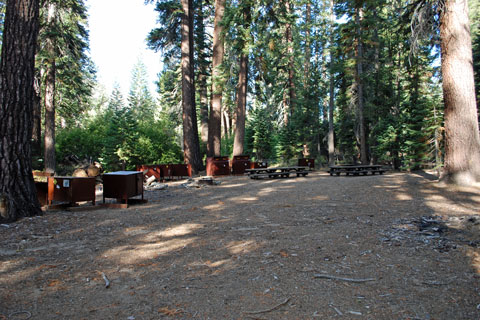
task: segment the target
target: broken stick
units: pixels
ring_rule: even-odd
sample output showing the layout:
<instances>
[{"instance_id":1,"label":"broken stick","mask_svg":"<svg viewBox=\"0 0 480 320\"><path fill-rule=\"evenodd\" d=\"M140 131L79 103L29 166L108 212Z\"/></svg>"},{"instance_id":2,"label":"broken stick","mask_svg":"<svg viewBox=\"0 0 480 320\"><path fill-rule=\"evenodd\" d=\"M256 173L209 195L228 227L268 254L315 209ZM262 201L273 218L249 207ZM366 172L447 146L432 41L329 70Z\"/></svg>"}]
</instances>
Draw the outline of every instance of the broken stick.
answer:
<instances>
[{"instance_id":1,"label":"broken stick","mask_svg":"<svg viewBox=\"0 0 480 320\"><path fill-rule=\"evenodd\" d=\"M243 313L250 314L256 314L267 313L272 311L288 303L290 299L291 298L287 298L286 300L269 309L258 311L246 311Z\"/></svg>"},{"instance_id":2,"label":"broken stick","mask_svg":"<svg viewBox=\"0 0 480 320\"><path fill-rule=\"evenodd\" d=\"M338 315L343 316L343 314L338 308L331 304L329 306L333 308L336 312Z\"/></svg>"},{"instance_id":3,"label":"broken stick","mask_svg":"<svg viewBox=\"0 0 480 320\"><path fill-rule=\"evenodd\" d=\"M102 272L102 278L104 279L105 283L105 288L109 288L110 284L110 282L106 275L104 275L106 274Z\"/></svg>"},{"instance_id":4,"label":"broken stick","mask_svg":"<svg viewBox=\"0 0 480 320\"><path fill-rule=\"evenodd\" d=\"M22 319L29 319L33 316L32 315L29 311L24 310L20 311L14 312L8 315L8 319L10 319L15 316L19 315L23 315L26 316Z\"/></svg>"},{"instance_id":5,"label":"broken stick","mask_svg":"<svg viewBox=\"0 0 480 320\"><path fill-rule=\"evenodd\" d=\"M321 278L335 280L351 282L359 283L364 282L372 281L376 281L376 279L374 278L357 279L341 277L334 276L326 274L316 274L315 273L314 278Z\"/></svg>"}]
</instances>

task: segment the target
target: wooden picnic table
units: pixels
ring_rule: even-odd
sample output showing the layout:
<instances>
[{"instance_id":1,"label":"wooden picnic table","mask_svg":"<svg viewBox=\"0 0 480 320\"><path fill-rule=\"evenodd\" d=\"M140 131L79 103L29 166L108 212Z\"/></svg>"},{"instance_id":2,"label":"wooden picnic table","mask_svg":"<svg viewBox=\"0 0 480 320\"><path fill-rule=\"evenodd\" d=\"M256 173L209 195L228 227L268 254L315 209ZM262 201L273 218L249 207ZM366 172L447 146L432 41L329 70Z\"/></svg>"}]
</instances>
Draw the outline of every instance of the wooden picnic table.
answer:
<instances>
[{"instance_id":1,"label":"wooden picnic table","mask_svg":"<svg viewBox=\"0 0 480 320\"><path fill-rule=\"evenodd\" d=\"M329 166L329 172L332 177L335 173L338 177L341 173L345 173L348 177L348 175L356 175L354 176L362 175L366 175L370 173L373 175L377 173L382 174L388 170L383 169L381 165L336 165L334 166Z\"/></svg>"},{"instance_id":2,"label":"wooden picnic table","mask_svg":"<svg viewBox=\"0 0 480 320\"><path fill-rule=\"evenodd\" d=\"M272 167L264 168L246 169L245 172L249 177L253 179L266 178L288 178L292 174L296 174L296 177L302 176L306 176L309 172L308 167L304 166L293 166L291 167Z\"/></svg>"}]
</instances>

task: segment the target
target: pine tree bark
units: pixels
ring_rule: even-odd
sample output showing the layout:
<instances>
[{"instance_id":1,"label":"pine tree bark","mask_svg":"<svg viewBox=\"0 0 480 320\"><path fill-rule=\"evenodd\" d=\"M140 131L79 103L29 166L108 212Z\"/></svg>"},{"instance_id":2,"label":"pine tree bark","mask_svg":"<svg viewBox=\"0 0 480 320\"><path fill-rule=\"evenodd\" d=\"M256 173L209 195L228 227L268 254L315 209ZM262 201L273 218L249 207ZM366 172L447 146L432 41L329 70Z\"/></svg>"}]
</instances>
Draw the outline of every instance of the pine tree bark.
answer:
<instances>
[{"instance_id":1,"label":"pine tree bark","mask_svg":"<svg viewBox=\"0 0 480 320\"><path fill-rule=\"evenodd\" d=\"M44 164L46 172L55 172L56 164L55 141L55 84L56 80L55 41L51 36L47 38L46 45L47 51L49 56L46 69L45 88L45 123L44 146ZM54 24L56 16L56 3L50 3L48 9L47 24L51 26Z\"/></svg>"},{"instance_id":2,"label":"pine tree bark","mask_svg":"<svg viewBox=\"0 0 480 320\"><path fill-rule=\"evenodd\" d=\"M209 107L207 83L208 65L205 52L205 23L204 18L203 7L204 1L198 1L197 8L197 15L196 15L198 46L198 55L199 59L198 63L199 67L198 82L200 98L200 125L201 141L203 145L207 145L208 141L208 135Z\"/></svg>"},{"instance_id":3,"label":"pine tree bark","mask_svg":"<svg viewBox=\"0 0 480 320\"><path fill-rule=\"evenodd\" d=\"M222 63L224 55L224 38L222 34L223 28L221 24L225 10L225 0L215 0L215 12L213 38L212 74L213 81L212 86L212 107L210 111L208 134L208 148L207 152L208 156L221 156L221 136L222 102L222 88L220 67Z\"/></svg>"},{"instance_id":4,"label":"pine tree bark","mask_svg":"<svg viewBox=\"0 0 480 320\"><path fill-rule=\"evenodd\" d=\"M223 110L222 113L222 123L223 133L222 138L229 139L231 135L232 121L231 112L230 114L229 110Z\"/></svg>"},{"instance_id":5,"label":"pine tree bark","mask_svg":"<svg viewBox=\"0 0 480 320\"><path fill-rule=\"evenodd\" d=\"M383 104L380 100L380 90L381 92L380 85L380 55L381 51L380 49L381 41L378 34L378 30L379 26L375 25L373 28L373 32L374 50L374 68L375 72L374 79L374 97L373 104L376 106L380 106ZM370 160L373 164L378 162L378 156L373 152L370 156ZM373 16L376 22L378 20L378 16L377 9L373 7ZM379 143L375 139L370 147L374 147ZM375 121L379 120L376 116Z\"/></svg>"},{"instance_id":6,"label":"pine tree bark","mask_svg":"<svg viewBox=\"0 0 480 320\"><path fill-rule=\"evenodd\" d=\"M55 59L49 63L51 64L47 68L46 72L45 87L45 122L44 145L44 161L45 171L51 173L55 172L56 164L55 141L55 76L56 72L55 63Z\"/></svg>"},{"instance_id":7,"label":"pine tree bark","mask_svg":"<svg viewBox=\"0 0 480 320\"><path fill-rule=\"evenodd\" d=\"M14 221L22 217L31 216L41 214L40 205L38 201L32 173L31 156L32 118L34 94L34 70L36 43L38 34L38 19L39 5L38 0L7 0L0 65L0 221L5 222Z\"/></svg>"},{"instance_id":8,"label":"pine tree bark","mask_svg":"<svg viewBox=\"0 0 480 320\"><path fill-rule=\"evenodd\" d=\"M328 121L329 125L328 138L328 143L329 165L331 166L335 165L335 156L334 133L334 124L333 120L334 112L334 81L333 58L333 44L334 38L333 34L334 30L334 20L335 22L333 7L333 0L330 0L330 47L329 51L330 56L329 75L330 76L329 83L329 114Z\"/></svg>"},{"instance_id":9,"label":"pine tree bark","mask_svg":"<svg viewBox=\"0 0 480 320\"><path fill-rule=\"evenodd\" d=\"M233 154L235 156L242 155L244 152L244 147L246 116L247 89L248 77L248 57L246 54L242 54L240 60L240 66L238 83L237 94L236 108L235 115L235 132Z\"/></svg>"},{"instance_id":10,"label":"pine tree bark","mask_svg":"<svg viewBox=\"0 0 480 320\"><path fill-rule=\"evenodd\" d=\"M356 59L356 66L357 68L355 77L357 93L357 108L358 120L359 132L360 154L360 160L363 165L368 163L366 143L365 125L364 114L363 79L362 81L363 73L363 51L362 28L363 10L361 7L357 7L355 11L355 17L357 38Z\"/></svg>"},{"instance_id":11,"label":"pine tree bark","mask_svg":"<svg viewBox=\"0 0 480 320\"><path fill-rule=\"evenodd\" d=\"M240 58L239 69L239 74L236 101L235 119L233 156L243 155L244 151L245 130L246 118L247 91L248 87L248 66L249 60L248 55L245 51L246 42L244 40L243 47L243 51ZM244 6L243 15L247 28L250 23L251 17L251 12L250 7L248 4Z\"/></svg>"},{"instance_id":12,"label":"pine tree bark","mask_svg":"<svg viewBox=\"0 0 480 320\"><path fill-rule=\"evenodd\" d=\"M195 99L194 70L194 64L193 9L193 0L181 0L182 10L183 10L181 32L181 56L182 86L183 133L184 155L185 163L191 165L193 173L198 173L203 167L200 154Z\"/></svg>"},{"instance_id":13,"label":"pine tree bark","mask_svg":"<svg viewBox=\"0 0 480 320\"><path fill-rule=\"evenodd\" d=\"M305 51L304 74L304 89L306 93L310 93L309 86L310 77L311 55L311 47L310 49L311 41L311 37L310 32L311 28L310 23L311 25L311 0L307 0L305 10Z\"/></svg>"},{"instance_id":14,"label":"pine tree bark","mask_svg":"<svg viewBox=\"0 0 480 320\"><path fill-rule=\"evenodd\" d=\"M289 57L288 80L288 89L287 110L286 108L287 116L286 120L288 124L288 114L289 116L293 115L295 108L296 92L296 88L294 80L295 76L295 68L294 63L295 59L294 54L292 24L289 22L287 22L286 27L286 32L285 36L287 41L287 52ZM291 1L287 0L285 2L286 11L288 16L288 21L290 21L290 16L292 13Z\"/></svg>"},{"instance_id":15,"label":"pine tree bark","mask_svg":"<svg viewBox=\"0 0 480 320\"><path fill-rule=\"evenodd\" d=\"M311 62L312 52L311 47L312 43L311 32L312 27L311 24L311 0L307 0L305 4L305 25L304 29L305 35L305 45L304 49L305 55L303 79L303 85L304 99L309 106L315 105L310 87L311 79ZM310 147L316 147L316 153L318 154L318 158L320 161L321 147L321 140L320 133L318 132L313 136L304 135L302 143L303 147L302 156L304 158L310 157ZM317 130L314 128L320 128L317 107L314 107L313 115L316 119L312 129Z\"/></svg>"},{"instance_id":16,"label":"pine tree bark","mask_svg":"<svg viewBox=\"0 0 480 320\"><path fill-rule=\"evenodd\" d=\"M201 74L199 75L198 79L200 87L199 94L200 92L200 108L201 126L200 130L201 134L201 140L203 145L207 145L208 141L208 133L209 111L208 91L207 86L207 76L200 71Z\"/></svg>"},{"instance_id":17,"label":"pine tree bark","mask_svg":"<svg viewBox=\"0 0 480 320\"><path fill-rule=\"evenodd\" d=\"M34 82L34 89L33 112L33 120L32 141L32 155L37 157L41 156L41 106L40 78L39 80L37 76Z\"/></svg>"},{"instance_id":18,"label":"pine tree bark","mask_svg":"<svg viewBox=\"0 0 480 320\"><path fill-rule=\"evenodd\" d=\"M443 93L445 108L444 116L445 124L445 166L442 179L447 182L462 185L469 185L480 181L480 141L477 109L476 109L471 42L467 0L446 0L440 26L443 88Z\"/></svg>"}]
</instances>

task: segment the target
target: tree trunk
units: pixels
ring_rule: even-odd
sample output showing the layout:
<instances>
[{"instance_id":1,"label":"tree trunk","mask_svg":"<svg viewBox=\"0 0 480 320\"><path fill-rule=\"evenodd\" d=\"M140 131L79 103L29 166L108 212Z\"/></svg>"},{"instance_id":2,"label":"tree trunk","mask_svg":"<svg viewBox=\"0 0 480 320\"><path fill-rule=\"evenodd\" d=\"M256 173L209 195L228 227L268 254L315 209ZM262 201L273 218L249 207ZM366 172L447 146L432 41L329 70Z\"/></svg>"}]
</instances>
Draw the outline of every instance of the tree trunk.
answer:
<instances>
[{"instance_id":1,"label":"tree trunk","mask_svg":"<svg viewBox=\"0 0 480 320\"><path fill-rule=\"evenodd\" d=\"M246 118L247 91L248 89L248 64L249 62L248 53L245 52L246 42L244 38L242 52L240 59L239 74L237 90L236 101L234 137L233 156L243 155L244 151L245 130ZM244 21L247 27L249 26L251 19L251 10L248 2L244 7L243 12Z\"/></svg>"},{"instance_id":2,"label":"tree trunk","mask_svg":"<svg viewBox=\"0 0 480 320\"><path fill-rule=\"evenodd\" d=\"M221 74L220 67L222 63L224 55L224 41L222 33L223 29L221 22L223 18L225 10L225 0L215 0L215 13L213 37L212 75L212 107L210 111L208 134L208 140L209 146L208 150L209 156L221 156L221 141L222 95L223 85L221 79Z\"/></svg>"},{"instance_id":3,"label":"tree trunk","mask_svg":"<svg viewBox=\"0 0 480 320\"><path fill-rule=\"evenodd\" d=\"M378 31L379 26L375 25L373 29L373 39L375 44L374 47L374 59L375 81L375 90L374 94L375 98L375 102L374 100L375 105L380 106L381 103L380 98L380 75L381 77L380 70L380 56L381 52L380 48L381 44L381 39L379 38ZM376 7L375 9L374 7L373 12L375 20L379 19L378 18L378 15Z\"/></svg>"},{"instance_id":4,"label":"tree trunk","mask_svg":"<svg viewBox=\"0 0 480 320\"><path fill-rule=\"evenodd\" d=\"M440 146L441 137L442 137L439 126L435 130L435 165L437 172L437 173L439 177L441 173L440 170L440 166L442 162L442 152ZM437 124L438 122L437 111L435 105L434 107L434 123Z\"/></svg>"},{"instance_id":5,"label":"tree trunk","mask_svg":"<svg viewBox=\"0 0 480 320\"><path fill-rule=\"evenodd\" d=\"M356 8L355 15L356 28L357 40L356 61L357 67L355 78L356 82L357 94L357 106L358 118L360 150L360 160L363 165L368 163L366 143L365 124L364 116L363 79L362 81L363 73L363 56L362 29L363 9L360 7Z\"/></svg>"},{"instance_id":6,"label":"tree trunk","mask_svg":"<svg viewBox=\"0 0 480 320\"><path fill-rule=\"evenodd\" d=\"M227 111L229 110L223 110L222 113L222 126L224 131L222 137L228 140L230 138L231 130L230 132L231 126L231 117L229 112Z\"/></svg>"},{"instance_id":7,"label":"tree trunk","mask_svg":"<svg viewBox=\"0 0 480 320\"><path fill-rule=\"evenodd\" d=\"M333 34L334 30L334 21L335 21L333 9L333 0L330 0L330 47L330 58L329 73L330 77L329 90L329 115L328 120L329 124L328 139L328 145L329 165L331 166L335 165L335 156L334 133L334 124L333 120L334 112L334 81L333 58L333 44L334 38Z\"/></svg>"},{"instance_id":8,"label":"tree trunk","mask_svg":"<svg viewBox=\"0 0 480 320\"><path fill-rule=\"evenodd\" d=\"M206 45L205 44L205 26L203 9L203 5L204 1L199 1L197 5L197 10L196 21L197 25L198 49L198 55L199 59L198 63L199 67L198 83L200 96L200 126L201 140L203 145L207 145L208 141L208 121L209 113L207 81L208 70L208 62L206 58L205 49Z\"/></svg>"},{"instance_id":9,"label":"tree trunk","mask_svg":"<svg viewBox=\"0 0 480 320\"><path fill-rule=\"evenodd\" d=\"M379 37L378 32L379 26L375 25L373 29L374 51L374 68L375 72L374 79L374 98L373 105L376 107L373 111L376 113L374 122L379 120L380 116L378 116L380 106L383 104L380 100L381 89L380 84L380 76L381 78L380 69L380 56L381 52L380 48L382 41ZM369 152L370 156L370 161L374 164L378 162L378 157L375 153ZM375 21L378 21L378 15L377 10L375 7L373 10L373 14ZM375 139L369 146L370 148L374 148L378 145L378 141Z\"/></svg>"},{"instance_id":10,"label":"tree trunk","mask_svg":"<svg viewBox=\"0 0 480 320\"><path fill-rule=\"evenodd\" d=\"M442 179L447 182L462 185L469 185L480 181L480 141L477 109L476 109L471 41L469 27L468 8L466 0L446 0L444 10L442 14L440 27L442 66L443 90L445 109L444 115L445 123L445 167Z\"/></svg>"},{"instance_id":11,"label":"tree trunk","mask_svg":"<svg viewBox=\"0 0 480 320\"><path fill-rule=\"evenodd\" d=\"M198 133L198 128L196 112L195 99L194 71L193 26L193 7L192 0L181 0L182 10L183 10L181 36L181 55L182 85L183 133L184 155L185 163L190 164L192 168L193 173L198 173L203 167L200 155Z\"/></svg>"},{"instance_id":12,"label":"tree trunk","mask_svg":"<svg viewBox=\"0 0 480 320\"><path fill-rule=\"evenodd\" d=\"M311 0L307 0L305 4L305 26L304 30L305 34L305 48L304 46L305 55L303 79L303 90L304 96L303 98L307 106L308 112L311 112L315 118L309 125L311 128L311 133L302 134L302 145L308 148L312 147L313 155L318 155L317 158L320 159L320 153L316 152L317 147L318 148L320 136L319 131L320 127L319 120L319 111L313 95L311 91L311 64L312 52L311 48L312 42L311 32L312 28L311 17ZM303 151L303 158L307 158L311 157L310 153L307 157Z\"/></svg>"},{"instance_id":13,"label":"tree trunk","mask_svg":"<svg viewBox=\"0 0 480 320\"><path fill-rule=\"evenodd\" d=\"M294 63L295 59L294 54L292 26L290 22L287 22L286 27L287 52L289 57L288 86L288 107L286 111L289 116L293 115L295 108L296 93L296 89L294 79L295 73L295 69ZM289 16L291 15L292 11L291 4L289 0L285 1L286 11ZM288 17L288 21L290 21L290 17Z\"/></svg>"},{"instance_id":14,"label":"tree trunk","mask_svg":"<svg viewBox=\"0 0 480 320\"><path fill-rule=\"evenodd\" d=\"M309 93L310 71L311 61L311 47L310 49L311 41L310 32L311 28L310 23L311 25L311 0L307 0L305 10L305 51L304 74L304 89L306 93Z\"/></svg>"},{"instance_id":15,"label":"tree trunk","mask_svg":"<svg viewBox=\"0 0 480 320\"><path fill-rule=\"evenodd\" d=\"M45 93L45 123L44 146L44 164L46 172L55 172L56 163L55 142L55 75L56 71L55 64L55 60L53 60L47 68L46 72Z\"/></svg>"},{"instance_id":16,"label":"tree trunk","mask_svg":"<svg viewBox=\"0 0 480 320\"><path fill-rule=\"evenodd\" d=\"M2 222L14 221L22 217L37 215L42 213L40 209L32 174L31 156L32 119L34 95L34 72L35 54L38 31L38 18L39 4L38 0L7 0L0 65L0 218Z\"/></svg>"},{"instance_id":17,"label":"tree trunk","mask_svg":"<svg viewBox=\"0 0 480 320\"><path fill-rule=\"evenodd\" d=\"M200 71L201 73L198 78L200 89L200 105L201 129L200 127L201 135L201 140L204 146L208 143L208 132L209 110L208 92L207 87L207 76Z\"/></svg>"},{"instance_id":18,"label":"tree trunk","mask_svg":"<svg viewBox=\"0 0 480 320\"><path fill-rule=\"evenodd\" d=\"M42 114L41 105L41 95L40 80L37 76L34 82L34 89L33 112L33 119L32 142L32 156L37 157L41 157L41 112Z\"/></svg>"},{"instance_id":19,"label":"tree trunk","mask_svg":"<svg viewBox=\"0 0 480 320\"><path fill-rule=\"evenodd\" d=\"M335 165L335 153L334 132L334 119L333 121L334 113L334 105L335 107L334 98L334 77L333 72L330 67L329 100L328 123L329 127L328 136L328 149L329 165L331 166ZM331 57L332 59L332 54L330 52ZM332 60L330 62L332 65Z\"/></svg>"},{"instance_id":20,"label":"tree trunk","mask_svg":"<svg viewBox=\"0 0 480 320\"><path fill-rule=\"evenodd\" d=\"M242 155L244 152L245 126L246 112L247 93L248 75L248 57L246 54L242 54L240 58L240 66L236 102L237 107L235 111L235 130L233 156Z\"/></svg>"},{"instance_id":21,"label":"tree trunk","mask_svg":"<svg viewBox=\"0 0 480 320\"><path fill-rule=\"evenodd\" d=\"M55 41L52 37L48 37L46 41L46 46L49 57L46 68L45 91L45 123L44 146L44 164L46 172L55 172L56 164L55 141L55 84L56 78L55 45ZM56 4L50 2L48 10L47 24L52 25L54 24L56 13Z\"/></svg>"}]
</instances>

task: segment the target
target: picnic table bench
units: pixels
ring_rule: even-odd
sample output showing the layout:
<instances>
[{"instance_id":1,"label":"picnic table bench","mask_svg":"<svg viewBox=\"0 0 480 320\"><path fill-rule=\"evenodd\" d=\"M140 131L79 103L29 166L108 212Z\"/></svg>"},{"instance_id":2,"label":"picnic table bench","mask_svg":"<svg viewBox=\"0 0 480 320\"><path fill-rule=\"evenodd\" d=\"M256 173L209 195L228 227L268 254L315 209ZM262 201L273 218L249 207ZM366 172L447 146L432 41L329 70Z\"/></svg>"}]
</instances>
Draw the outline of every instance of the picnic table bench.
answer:
<instances>
[{"instance_id":1,"label":"picnic table bench","mask_svg":"<svg viewBox=\"0 0 480 320\"><path fill-rule=\"evenodd\" d=\"M302 166L295 166L291 167L272 167L264 168L246 169L245 172L249 177L253 179L268 178L288 178L292 174L296 174L296 177L308 175L309 172L308 167Z\"/></svg>"},{"instance_id":2,"label":"picnic table bench","mask_svg":"<svg viewBox=\"0 0 480 320\"><path fill-rule=\"evenodd\" d=\"M348 176L349 175L356 175L354 176L363 175L368 175L370 172L373 176L377 173L382 174L388 170L383 169L381 165L337 165L329 167L329 172L331 176L335 175L339 176L340 174L344 173Z\"/></svg>"}]
</instances>

